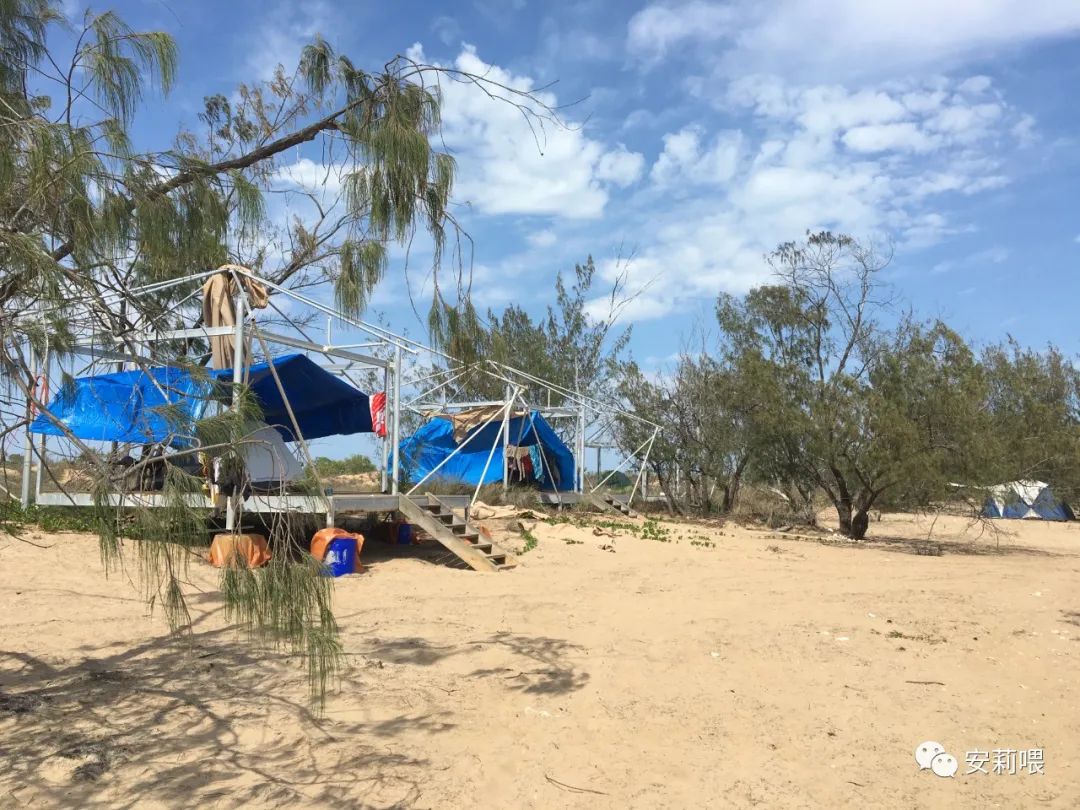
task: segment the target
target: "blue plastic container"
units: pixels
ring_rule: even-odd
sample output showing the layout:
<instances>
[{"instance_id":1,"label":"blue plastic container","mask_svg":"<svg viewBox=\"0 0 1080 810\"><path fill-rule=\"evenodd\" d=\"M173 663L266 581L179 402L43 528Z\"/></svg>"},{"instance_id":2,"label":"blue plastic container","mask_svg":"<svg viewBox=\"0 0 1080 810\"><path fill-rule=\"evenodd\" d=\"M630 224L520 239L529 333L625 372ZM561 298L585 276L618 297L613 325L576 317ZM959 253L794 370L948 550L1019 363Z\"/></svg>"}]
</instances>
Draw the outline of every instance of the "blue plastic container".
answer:
<instances>
[{"instance_id":1,"label":"blue plastic container","mask_svg":"<svg viewBox=\"0 0 1080 810\"><path fill-rule=\"evenodd\" d=\"M406 545L411 544L413 537L413 528L411 524L404 522L398 524L397 529L397 544Z\"/></svg>"},{"instance_id":2,"label":"blue plastic container","mask_svg":"<svg viewBox=\"0 0 1080 810\"><path fill-rule=\"evenodd\" d=\"M327 547L323 561L323 570L325 575L336 577L355 573L357 564L357 544L354 538L341 537L331 540Z\"/></svg>"}]
</instances>

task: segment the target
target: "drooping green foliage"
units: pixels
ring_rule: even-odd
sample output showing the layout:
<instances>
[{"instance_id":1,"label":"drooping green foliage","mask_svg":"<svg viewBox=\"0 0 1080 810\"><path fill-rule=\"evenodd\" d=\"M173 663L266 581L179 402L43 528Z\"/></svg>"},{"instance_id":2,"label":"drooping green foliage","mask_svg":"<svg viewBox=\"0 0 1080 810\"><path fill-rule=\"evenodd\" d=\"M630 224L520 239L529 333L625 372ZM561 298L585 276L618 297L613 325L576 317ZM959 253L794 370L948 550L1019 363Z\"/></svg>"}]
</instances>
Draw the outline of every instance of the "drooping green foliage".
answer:
<instances>
[{"instance_id":1,"label":"drooping green foliage","mask_svg":"<svg viewBox=\"0 0 1080 810\"><path fill-rule=\"evenodd\" d=\"M1080 374L1055 348L1040 352L1020 349L1014 342L988 348L979 358L962 337L939 321L921 322L895 307L879 275L888 259L852 237L820 232L799 243L785 243L767 257L778 281L738 297L722 295L717 303L718 342L684 354L671 374L649 379L634 364L624 370L619 391L635 412L666 426L648 461L676 506L729 512L744 480L771 489L788 504L788 513L812 521L819 492L834 506L842 530L855 539L865 536L873 508L917 509L965 497L978 506L988 485L1019 479L1049 480L1063 492L1074 492L1080 475ZM621 443L627 450L642 438L643 428L621 419Z\"/></svg>"},{"instance_id":2,"label":"drooping green foliage","mask_svg":"<svg viewBox=\"0 0 1080 810\"><path fill-rule=\"evenodd\" d=\"M595 397L604 397L612 392L619 360L630 339L630 329L617 329L614 318L619 301L612 300L612 308L607 317L598 317L589 311L597 267L590 255L584 264L575 264L573 282L568 286L561 272L555 280L555 301L540 318L533 318L522 304L512 303L500 313L490 310L484 319L455 310L446 313L443 345L449 354L465 365L498 363L518 369L567 391L582 392ZM503 399L506 384L497 377L482 373L467 373L451 387L448 396L470 399ZM541 384L523 380L525 401L535 405L561 405L568 401L566 396Z\"/></svg>"},{"instance_id":3,"label":"drooping green foliage","mask_svg":"<svg viewBox=\"0 0 1080 810\"><path fill-rule=\"evenodd\" d=\"M996 475L996 480L1024 479L1051 482L1057 495L1075 503L1080 495L1080 369L1056 347L1050 345L1042 351L1022 347L1010 337L1002 343L988 347L982 352L981 363L985 370L988 393L985 409L991 424L999 457L1008 461Z\"/></svg>"},{"instance_id":4,"label":"drooping green foliage","mask_svg":"<svg viewBox=\"0 0 1080 810\"><path fill-rule=\"evenodd\" d=\"M141 109L174 86L180 59L173 37L162 31L133 31L116 12L89 12L62 37L52 35L68 25L54 0L0 0L0 359L0 384L11 397L32 397L39 411L48 412L35 381L43 367L67 375L76 339L129 357L129 365L170 364L198 370L208 359L207 345L197 339L148 344L138 341L136 330L192 327L199 319L199 278L166 289L145 287L233 263L250 267L275 284L297 288L328 283L345 312L358 315L389 268L389 246L425 236L432 246L433 313L469 312L463 265L456 261L452 283L443 283L442 254L459 232L449 212L455 169L452 157L436 148L440 114L437 74L451 71L457 79L483 85L484 79L398 57L367 72L316 37L292 72L280 67L269 81L240 85L234 94L207 96L196 131L180 131L172 142L149 147L131 136ZM181 447L193 439L201 443L203 455L174 448L163 461L150 455L119 473L109 452L66 435L93 501L105 561L116 561L124 537L136 538L148 595L178 629L187 621L181 586L184 564L207 537L204 515L191 504L204 498L205 466L234 471L259 413L242 390L220 395L225 410L188 425L180 409L168 417ZM329 608L329 586L303 554L294 555L288 526L273 528L274 564L265 570L225 576L230 613L253 630L306 650L319 695L333 669L336 644ZM294 150L312 142L322 146L321 179L294 175L311 161L290 163ZM147 509L131 494L150 469L157 477L159 508ZM270 218L267 192L286 196L295 214L288 223ZM316 477L307 488L318 495L322 488ZM527 106L535 100L524 92L518 98ZM246 575L257 587L238 584Z\"/></svg>"}]
</instances>

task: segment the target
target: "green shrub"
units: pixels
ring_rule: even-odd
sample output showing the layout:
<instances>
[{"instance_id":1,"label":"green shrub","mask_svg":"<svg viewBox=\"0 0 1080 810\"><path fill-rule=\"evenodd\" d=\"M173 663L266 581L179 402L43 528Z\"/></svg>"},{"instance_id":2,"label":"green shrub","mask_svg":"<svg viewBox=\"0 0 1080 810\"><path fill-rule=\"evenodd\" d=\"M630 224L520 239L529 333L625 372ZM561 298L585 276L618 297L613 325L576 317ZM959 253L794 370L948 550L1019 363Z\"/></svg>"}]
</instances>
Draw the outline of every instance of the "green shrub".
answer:
<instances>
[{"instance_id":1,"label":"green shrub","mask_svg":"<svg viewBox=\"0 0 1080 810\"><path fill-rule=\"evenodd\" d=\"M316 457L315 462L320 474L324 476L333 476L350 474L358 474L374 472L377 468L369 457L359 454L355 454L343 459L331 459L323 457Z\"/></svg>"}]
</instances>

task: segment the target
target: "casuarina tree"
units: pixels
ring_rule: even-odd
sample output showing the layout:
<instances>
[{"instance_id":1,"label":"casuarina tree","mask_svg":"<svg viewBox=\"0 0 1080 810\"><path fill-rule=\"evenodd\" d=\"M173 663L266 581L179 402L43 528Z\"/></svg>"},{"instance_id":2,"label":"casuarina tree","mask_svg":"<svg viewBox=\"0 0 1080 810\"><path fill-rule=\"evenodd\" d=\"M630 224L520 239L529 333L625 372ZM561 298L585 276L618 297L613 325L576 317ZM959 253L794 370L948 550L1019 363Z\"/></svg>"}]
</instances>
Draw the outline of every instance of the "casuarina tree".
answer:
<instances>
[{"instance_id":1,"label":"casuarina tree","mask_svg":"<svg viewBox=\"0 0 1080 810\"><path fill-rule=\"evenodd\" d=\"M137 143L133 125L142 108L171 91L181 64L174 39L164 31L134 31L114 12L89 12L72 28L52 0L7 0L0 4L0 263L0 382L12 397L29 397L38 412L49 414L35 383L38 370L30 355L65 358L77 337L103 333L129 355L139 355L132 336L137 328L190 326L195 310L182 303L198 290L197 281L152 294L133 294L134 288L191 275L230 262L252 267L274 283L288 285L330 284L340 308L358 314L387 270L387 249L422 234L432 247L431 326L440 335L448 317L461 308L463 261L443 261L460 232L451 211L455 167L453 158L439 147L440 83L451 81L480 85L494 101L512 101L525 116L551 117L540 99L484 78L398 56L369 71L318 37L303 50L298 66L278 69L272 79L239 86L234 94L206 97L198 131L180 130L169 144ZM281 563L260 571L229 571L224 584L230 613L255 630L301 648L309 657L314 686L322 688L338 652L326 585L310 567ZM148 593L178 628L188 619L180 583L188 552L204 538L202 521L184 505L200 483L180 468L170 468L164 482L165 510L137 510L133 518L99 501L103 548L109 558L120 553L120 535L137 534L148 574ZM335 181L313 186L288 182L287 151L307 144L318 146ZM242 406L229 416L177 428L226 449L235 440L237 419L254 417ZM152 361L199 366L201 346L184 343L154 346ZM267 192L290 196L296 216L284 223L268 214ZM70 434L66 437L86 459L101 459L97 451ZM109 472L100 462L92 471L98 491L107 487ZM24 428L25 419L4 422L4 435Z\"/></svg>"}]
</instances>

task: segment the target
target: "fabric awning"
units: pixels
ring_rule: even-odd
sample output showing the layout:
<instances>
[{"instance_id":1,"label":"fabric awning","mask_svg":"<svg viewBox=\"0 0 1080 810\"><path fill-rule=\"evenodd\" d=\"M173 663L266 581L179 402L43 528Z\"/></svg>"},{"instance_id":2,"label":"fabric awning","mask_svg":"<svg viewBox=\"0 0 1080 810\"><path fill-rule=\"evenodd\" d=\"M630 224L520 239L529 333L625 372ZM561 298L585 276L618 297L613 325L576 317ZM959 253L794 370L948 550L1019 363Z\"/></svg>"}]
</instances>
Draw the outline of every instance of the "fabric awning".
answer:
<instances>
[{"instance_id":1,"label":"fabric awning","mask_svg":"<svg viewBox=\"0 0 1080 810\"><path fill-rule=\"evenodd\" d=\"M168 441L176 445L189 445L190 437L177 435L203 416L210 401L227 395L227 383L232 379L232 369L209 371L206 377L178 367L154 367L147 371L135 370L74 379L73 385L59 391L47 407L55 418L79 439L136 443L155 443ZM275 357L272 362L305 440L373 431L368 396L299 353ZM248 384L263 409L263 421L274 427L286 441L295 441L291 420L268 362L253 364L247 374ZM67 433L45 414L38 414L30 429L36 433L63 436Z\"/></svg>"}]
</instances>

